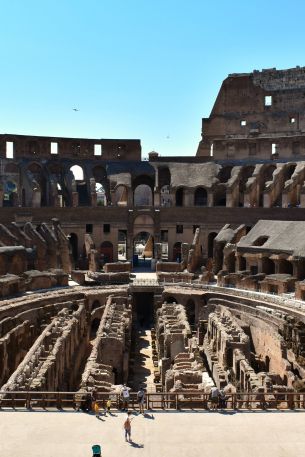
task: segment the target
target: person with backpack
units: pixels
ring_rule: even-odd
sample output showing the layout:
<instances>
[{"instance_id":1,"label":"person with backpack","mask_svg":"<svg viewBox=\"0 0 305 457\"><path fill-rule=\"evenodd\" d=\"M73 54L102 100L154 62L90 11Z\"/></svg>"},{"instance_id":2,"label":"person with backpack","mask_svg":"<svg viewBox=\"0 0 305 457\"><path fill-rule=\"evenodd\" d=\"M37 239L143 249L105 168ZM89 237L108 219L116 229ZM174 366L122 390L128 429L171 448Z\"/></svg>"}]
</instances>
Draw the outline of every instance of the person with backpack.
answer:
<instances>
[{"instance_id":1,"label":"person with backpack","mask_svg":"<svg viewBox=\"0 0 305 457\"><path fill-rule=\"evenodd\" d=\"M123 402L123 411L128 409L128 406L130 398L130 393L129 395L130 388L125 385L127 384L124 384L122 390L121 389L121 394Z\"/></svg>"},{"instance_id":2,"label":"person with backpack","mask_svg":"<svg viewBox=\"0 0 305 457\"><path fill-rule=\"evenodd\" d=\"M137 399L139 406L139 410L140 414L144 414L144 408L145 396L145 392L143 388L144 387L140 387L139 391L137 393Z\"/></svg>"}]
</instances>

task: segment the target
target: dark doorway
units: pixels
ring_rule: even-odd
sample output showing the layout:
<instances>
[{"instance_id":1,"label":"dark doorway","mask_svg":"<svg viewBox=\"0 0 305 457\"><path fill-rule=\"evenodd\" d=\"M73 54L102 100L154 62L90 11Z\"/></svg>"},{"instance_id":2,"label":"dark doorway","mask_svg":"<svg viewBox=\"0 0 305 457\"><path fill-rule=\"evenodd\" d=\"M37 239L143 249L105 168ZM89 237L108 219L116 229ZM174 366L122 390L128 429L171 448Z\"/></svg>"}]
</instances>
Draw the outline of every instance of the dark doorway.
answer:
<instances>
[{"instance_id":1,"label":"dark doorway","mask_svg":"<svg viewBox=\"0 0 305 457\"><path fill-rule=\"evenodd\" d=\"M135 292L133 295L133 301L134 309L138 326L144 329L150 329L153 324L154 312L153 314L154 309L153 305L154 301L154 294L150 292Z\"/></svg>"}]
</instances>

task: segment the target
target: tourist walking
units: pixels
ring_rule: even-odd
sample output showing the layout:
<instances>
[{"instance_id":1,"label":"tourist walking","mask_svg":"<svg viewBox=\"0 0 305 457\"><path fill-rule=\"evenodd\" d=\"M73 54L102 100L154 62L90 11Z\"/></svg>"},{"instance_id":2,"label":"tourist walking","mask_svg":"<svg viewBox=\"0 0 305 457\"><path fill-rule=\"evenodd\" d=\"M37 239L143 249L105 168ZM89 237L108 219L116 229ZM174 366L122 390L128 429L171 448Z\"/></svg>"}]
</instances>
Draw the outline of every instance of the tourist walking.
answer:
<instances>
[{"instance_id":1,"label":"tourist walking","mask_svg":"<svg viewBox=\"0 0 305 457\"><path fill-rule=\"evenodd\" d=\"M127 441L131 442L131 422L132 420L130 411L129 413L128 411L127 416L124 422L125 439L126 443Z\"/></svg>"},{"instance_id":2,"label":"tourist walking","mask_svg":"<svg viewBox=\"0 0 305 457\"><path fill-rule=\"evenodd\" d=\"M145 392L143 388L144 387L140 387L139 391L137 393L137 399L139 406L139 410L140 414L144 414L144 408L145 396Z\"/></svg>"}]
</instances>

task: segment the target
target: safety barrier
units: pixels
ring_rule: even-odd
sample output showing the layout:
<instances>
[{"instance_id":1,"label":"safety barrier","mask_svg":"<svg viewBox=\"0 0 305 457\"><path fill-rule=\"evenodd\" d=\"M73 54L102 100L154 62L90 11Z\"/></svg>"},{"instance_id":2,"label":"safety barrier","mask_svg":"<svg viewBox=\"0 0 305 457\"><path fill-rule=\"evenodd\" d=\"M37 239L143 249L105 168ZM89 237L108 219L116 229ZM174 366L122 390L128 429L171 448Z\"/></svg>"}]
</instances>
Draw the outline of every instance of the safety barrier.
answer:
<instances>
[{"instance_id":1,"label":"safety barrier","mask_svg":"<svg viewBox=\"0 0 305 457\"><path fill-rule=\"evenodd\" d=\"M0 410L9 408L18 409L26 409L30 410L38 408L47 409L52 407L61 410L67 408L72 408L76 410L83 409L91 410L92 398L90 393L70 392L15 391L2 391L0 394ZM236 410L251 410L255 409L266 410L305 409L305 393L287 392L277 392L275 393L238 393L228 394L223 402L216 404L216 408ZM196 409L209 410L213 406L211 400L210 395L206 393L202 393L198 392L170 392L148 393L145 396L145 405L146 409L156 410L160 409L167 410L189 410ZM122 409L123 403L120 394L114 393L97 393L96 398L101 409L105 408L107 400L111 398L111 409ZM129 409L138 409L137 394L131 391L128 406Z\"/></svg>"}]
</instances>

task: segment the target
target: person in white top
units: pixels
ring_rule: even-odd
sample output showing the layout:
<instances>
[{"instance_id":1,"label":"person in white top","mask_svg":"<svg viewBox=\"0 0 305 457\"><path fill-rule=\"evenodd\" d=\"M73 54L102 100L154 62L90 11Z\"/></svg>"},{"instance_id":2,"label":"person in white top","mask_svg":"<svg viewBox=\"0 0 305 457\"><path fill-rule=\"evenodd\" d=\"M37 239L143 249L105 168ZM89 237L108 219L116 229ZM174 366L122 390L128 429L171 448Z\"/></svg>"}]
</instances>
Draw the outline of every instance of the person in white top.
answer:
<instances>
[{"instance_id":1,"label":"person in white top","mask_svg":"<svg viewBox=\"0 0 305 457\"><path fill-rule=\"evenodd\" d=\"M130 397L129 390L130 392L130 388L125 385L127 384L124 384L121 391L121 394L123 402L123 410L128 410L128 406Z\"/></svg>"}]
</instances>

